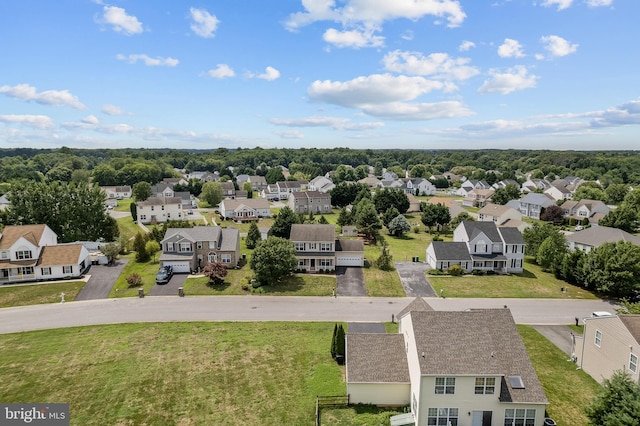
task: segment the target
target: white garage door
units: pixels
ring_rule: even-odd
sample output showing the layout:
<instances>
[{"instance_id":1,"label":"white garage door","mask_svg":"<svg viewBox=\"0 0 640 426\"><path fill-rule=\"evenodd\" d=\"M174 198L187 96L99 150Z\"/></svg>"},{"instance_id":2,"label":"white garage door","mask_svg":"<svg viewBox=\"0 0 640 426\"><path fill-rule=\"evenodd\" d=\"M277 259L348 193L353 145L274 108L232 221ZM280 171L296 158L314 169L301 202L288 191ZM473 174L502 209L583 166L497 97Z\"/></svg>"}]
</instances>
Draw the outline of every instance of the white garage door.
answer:
<instances>
[{"instance_id":1,"label":"white garage door","mask_svg":"<svg viewBox=\"0 0 640 426\"><path fill-rule=\"evenodd\" d=\"M190 273L191 271L189 264L189 262L179 262L163 261L163 266L172 266L173 268L173 272L176 273Z\"/></svg>"},{"instance_id":2,"label":"white garage door","mask_svg":"<svg viewBox=\"0 0 640 426\"><path fill-rule=\"evenodd\" d=\"M339 266L361 266L363 265L363 261L362 257L358 256L338 256L336 259L336 265Z\"/></svg>"}]
</instances>

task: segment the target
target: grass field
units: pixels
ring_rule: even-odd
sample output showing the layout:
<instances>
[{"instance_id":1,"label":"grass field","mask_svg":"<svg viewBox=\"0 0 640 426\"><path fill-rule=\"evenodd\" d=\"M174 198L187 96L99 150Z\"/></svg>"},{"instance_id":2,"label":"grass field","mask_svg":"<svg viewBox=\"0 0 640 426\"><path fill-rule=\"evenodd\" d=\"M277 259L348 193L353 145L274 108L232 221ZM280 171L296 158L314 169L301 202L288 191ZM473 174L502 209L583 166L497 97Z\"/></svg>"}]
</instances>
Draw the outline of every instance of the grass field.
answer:
<instances>
[{"instance_id":1,"label":"grass field","mask_svg":"<svg viewBox=\"0 0 640 426\"><path fill-rule=\"evenodd\" d=\"M365 257L372 266L363 269L364 280L367 291L367 295L373 297L402 297L406 296L400 281L400 279L396 271L383 271L374 266L373 263L380 255L381 246L365 245Z\"/></svg>"},{"instance_id":2,"label":"grass field","mask_svg":"<svg viewBox=\"0 0 640 426\"><path fill-rule=\"evenodd\" d=\"M72 425L209 425L214 424L237 425L313 425L316 395L345 395L344 367L337 366L328 354L334 323L265 323L163 323L127 324L61 329L0 335L0 376L4 378L0 385L3 402L46 401L70 402ZM582 409L595 394L598 384L568 360L567 356L530 326L517 326L549 400L548 414L561 425L581 426L588 424ZM385 425L395 412L363 406L331 409L325 407L322 411L322 425Z\"/></svg>"},{"instance_id":3,"label":"grass field","mask_svg":"<svg viewBox=\"0 0 640 426\"><path fill-rule=\"evenodd\" d=\"M428 278L438 295L443 288L444 294L449 297L527 298L555 298L578 299L597 299L596 295L586 290L557 279L551 274L543 271L539 266L534 264L530 259L526 259L524 267L525 271L521 274L498 276L481 276L467 275L459 277L443 276L429 276ZM560 291L564 286L565 292Z\"/></svg>"},{"instance_id":4,"label":"grass field","mask_svg":"<svg viewBox=\"0 0 640 426\"><path fill-rule=\"evenodd\" d=\"M65 293L65 301L73 301L85 284L85 281L64 281L66 282L45 283L30 285L22 285L18 286L12 285L6 285L0 286L0 308L48 303L57 303L61 301L60 293Z\"/></svg>"},{"instance_id":5,"label":"grass field","mask_svg":"<svg viewBox=\"0 0 640 426\"><path fill-rule=\"evenodd\" d=\"M144 263L139 263L135 261L135 253L133 253L122 257L128 257L130 260L125 267L123 271L117 279L115 284L110 292L109 297L130 297L138 295L138 288L143 287L146 295L155 284L155 276L159 269L159 264L157 260L158 255L156 255L156 261L151 260L151 261ZM136 273L142 276L142 285L140 286L129 287L126 278L133 273Z\"/></svg>"},{"instance_id":6,"label":"grass field","mask_svg":"<svg viewBox=\"0 0 640 426\"><path fill-rule=\"evenodd\" d=\"M577 370L575 364L568 360L568 356L530 326L519 325L518 328L537 374L542 384L550 404L547 409L548 415L556 421L558 425L582 426L588 424L588 420L582 411L594 396L599 384L582 370Z\"/></svg>"},{"instance_id":7,"label":"grass field","mask_svg":"<svg viewBox=\"0 0 640 426\"><path fill-rule=\"evenodd\" d=\"M133 324L53 330L0 336L0 375L3 379L0 386L3 402L45 401L70 402L71 425L313 425L315 409L315 395L345 394L344 369L333 361L329 352L334 323L171 323L167 324Z\"/></svg>"}]
</instances>

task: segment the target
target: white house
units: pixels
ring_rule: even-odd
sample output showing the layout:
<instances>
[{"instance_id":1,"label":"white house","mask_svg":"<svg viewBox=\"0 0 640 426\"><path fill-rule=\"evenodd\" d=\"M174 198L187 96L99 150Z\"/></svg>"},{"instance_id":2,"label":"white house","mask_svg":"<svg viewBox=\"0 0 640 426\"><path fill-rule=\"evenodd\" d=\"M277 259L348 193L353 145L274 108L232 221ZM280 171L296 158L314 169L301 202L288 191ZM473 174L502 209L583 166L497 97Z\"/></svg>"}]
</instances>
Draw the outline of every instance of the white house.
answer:
<instances>
[{"instance_id":1,"label":"white house","mask_svg":"<svg viewBox=\"0 0 640 426\"><path fill-rule=\"evenodd\" d=\"M554 200L549 196L545 194L536 193L530 192L521 199L517 200L519 206L519 210L523 216L535 219L539 219L542 212L546 208L556 204Z\"/></svg>"},{"instance_id":2,"label":"white house","mask_svg":"<svg viewBox=\"0 0 640 426\"><path fill-rule=\"evenodd\" d=\"M311 180L308 185L308 191L318 191L323 193L327 193L336 186L329 178L323 176L318 176Z\"/></svg>"},{"instance_id":3,"label":"white house","mask_svg":"<svg viewBox=\"0 0 640 426\"><path fill-rule=\"evenodd\" d=\"M346 370L347 392L352 403L401 406L409 405L410 413L391 417L391 423L401 425L455 425L459 426L526 425L542 426L548 402L509 310L505 309L474 309L457 312L434 311L424 300L418 298L398 314L398 333L382 334L346 333Z\"/></svg>"},{"instance_id":4,"label":"white house","mask_svg":"<svg viewBox=\"0 0 640 426\"><path fill-rule=\"evenodd\" d=\"M89 251L81 244L57 244L57 235L47 226L43 224L37 225L7 226L0 235L0 284L18 282L72 278L81 276L90 264Z\"/></svg>"},{"instance_id":5,"label":"white house","mask_svg":"<svg viewBox=\"0 0 640 426\"><path fill-rule=\"evenodd\" d=\"M132 197L132 191L131 186L125 185L127 186L105 186L100 188L105 192L107 199L127 199Z\"/></svg>"},{"instance_id":6,"label":"white house","mask_svg":"<svg viewBox=\"0 0 640 426\"><path fill-rule=\"evenodd\" d=\"M494 222L485 222L463 221L454 231L453 242L434 241L426 248L426 262L434 269L446 270L457 263L466 273L474 270L491 271L509 273L521 273L523 270L525 243L520 231L516 228L510 227L497 227Z\"/></svg>"},{"instance_id":7,"label":"white house","mask_svg":"<svg viewBox=\"0 0 640 426\"><path fill-rule=\"evenodd\" d=\"M226 219L243 221L252 220L256 220L262 217L271 217L270 207L267 199L261 198L241 199L243 200L226 198L221 202L218 209L221 216Z\"/></svg>"},{"instance_id":8,"label":"white house","mask_svg":"<svg viewBox=\"0 0 640 426\"><path fill-rule=\"evenodd\" d=\"M435 195L436 191L436 187L429 180L422 178L406 178L400 180L404 183L400 187L404 192L408 194L422 196Z\"/></svg>"},{"instance_id":9,"label":"white house","mask_svg":"<svg viewBox=\"0 0 640 426\"><path fill-rule=\"evenodd\" d=\"M183 200L179 197L151 197L146 200L136 203L138 220L143 224L156 223L162 223L171 220L182 220L183 218L182 204Z\"/></svg>"}]
</instances>

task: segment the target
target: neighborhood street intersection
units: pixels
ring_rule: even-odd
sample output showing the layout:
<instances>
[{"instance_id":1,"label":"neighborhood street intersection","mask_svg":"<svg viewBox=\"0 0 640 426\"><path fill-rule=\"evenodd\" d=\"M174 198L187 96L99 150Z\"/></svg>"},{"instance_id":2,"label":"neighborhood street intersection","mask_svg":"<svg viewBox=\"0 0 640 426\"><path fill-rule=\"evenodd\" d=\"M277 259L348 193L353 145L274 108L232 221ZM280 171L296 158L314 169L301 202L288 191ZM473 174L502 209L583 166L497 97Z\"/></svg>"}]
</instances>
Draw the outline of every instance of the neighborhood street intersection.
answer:
<instances>
[{"instance_id":1,"label":"neighborhood street intersection","mask_svg":"<svg viewBox=\"0 0 640 426\"><path fill-rule=\"evenodd\" d=\"M0 309L0 334L36 330L80 326L136 322L215 321L302 321L388 322L410 302L412 298L334 297L234 296L213 296L183 297L164 296L158 297L108 299L37 305ZM511 299L427 298L426 300L435 310L452 311L473 308L509 308L517 324L573 324L576 318L583 319L595 311L608 311L614 313L615 303L601 300Z\"/></svg>"}]
</instances>

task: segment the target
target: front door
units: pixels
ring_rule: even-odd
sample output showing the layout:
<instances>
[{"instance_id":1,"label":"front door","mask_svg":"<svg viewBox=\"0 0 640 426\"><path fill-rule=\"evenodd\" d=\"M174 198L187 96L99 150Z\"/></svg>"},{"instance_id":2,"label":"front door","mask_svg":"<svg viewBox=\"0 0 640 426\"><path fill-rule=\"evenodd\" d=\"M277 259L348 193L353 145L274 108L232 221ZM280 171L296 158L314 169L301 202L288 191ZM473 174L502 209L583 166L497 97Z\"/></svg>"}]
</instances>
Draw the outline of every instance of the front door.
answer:
<instances>
[{"instance_id":1,"label":"front door","mask_svg":"<svg viewBox=\"0 0 640 426\"><path fill-rule=\"evenodd\" d=\"M472 426L491 426L492 422L492 411L472 411Z\"/></svg>"},{"instance_id":2,"label":"front door","mask_svg":"<svg viewBox=\"0 0 640 426\"><path fill-rule=\"evenodd\" d=\"M315 271L315 259L310 259L310 269L311 271Z\"/></svg>"}]
</instances>

